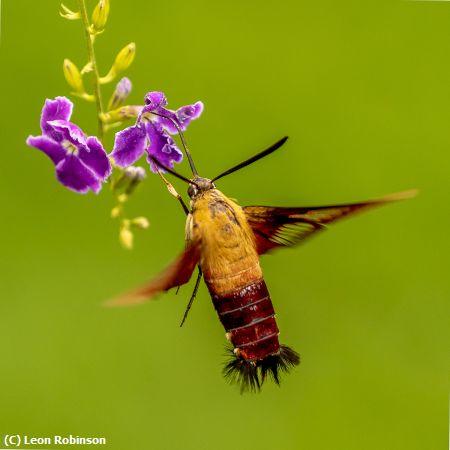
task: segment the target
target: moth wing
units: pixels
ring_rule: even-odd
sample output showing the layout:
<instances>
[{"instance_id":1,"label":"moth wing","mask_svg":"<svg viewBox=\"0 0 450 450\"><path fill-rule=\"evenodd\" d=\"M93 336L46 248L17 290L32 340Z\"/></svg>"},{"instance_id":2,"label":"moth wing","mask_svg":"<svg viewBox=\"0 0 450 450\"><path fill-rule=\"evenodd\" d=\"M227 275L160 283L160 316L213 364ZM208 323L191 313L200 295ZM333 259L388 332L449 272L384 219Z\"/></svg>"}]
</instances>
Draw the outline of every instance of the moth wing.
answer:
<instances>
[{"instance_id":1,"label":"moth wing","mask_svg":"<svg viewBox=\"0 0 450 450\"><path fill-rule=\"evenodd\" d=\"M138 304L143 303L154 298L155 296L172 288L180 286L188 282L194 270L200 259L200 243L197 241L189 244L180 256L174 261L158 276L146 284L136 289L105 302L107 306L121 306Z\"/></svg>"},{"instance_id":2,"label":"moth wing","mask_svg":"<svg viewBox=\"0 0 450 450\"><path fill-rule=\"evenodd\" d=\"M417 194L417 190L411 190L385 196L380 198L358 203L315 207L283 207L249 206L243 207L247 220L254 233L258 253L261 255L275 248L293 246L298 244L317 232L326 228L327 224L334 222L344 217L387 203L413 197Z\"/></svg>"}]
</instances>

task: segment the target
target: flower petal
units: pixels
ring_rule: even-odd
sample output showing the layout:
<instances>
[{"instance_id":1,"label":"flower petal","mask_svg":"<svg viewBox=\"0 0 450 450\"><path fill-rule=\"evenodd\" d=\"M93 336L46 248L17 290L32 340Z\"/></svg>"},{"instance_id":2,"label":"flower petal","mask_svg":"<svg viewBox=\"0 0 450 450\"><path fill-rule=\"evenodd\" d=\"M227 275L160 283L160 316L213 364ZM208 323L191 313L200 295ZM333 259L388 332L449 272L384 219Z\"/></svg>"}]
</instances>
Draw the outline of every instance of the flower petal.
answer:
<instances>
[{"instance_id":1,"label":"flower petal","mask_svg":"<svg viewBox=\"0 0 450 450\"><path fill-rule=\"evenodd\" d=\"M54 120L61 120L68 121L71 116L73 107L73 103L65 97L58 96L54 100L48 99L46 100L41 114L40 124L42 131L44 135L48 135L55 140L60 140L59 135L46 123Z\"/></svg>"},{"instance_id":2,"label":"flower petal","mask_svg":"<svg viewBox=\"0 0 450 450\"><path fill-rule=\"evenodd\" d=\"M43 152L52 160L55 165L59 163L63 159L64 159L67 153L63 146L49 137L44 135L34 137L36 136L29 136L26 141L27 145L37 148Z\"/></svg>"},{"instance_id":3,"label":"flower petal","mask_svg":"<svg viewBox=\"0 0 450 450\"><path fill-rule=\"evenodd\" d=\"M178 133L178 128L174 125L174 121L179 126L182 131L186 130L191 121L198 118L201 114L204 108L203 102L199 101L194 104L181 107L176 111L170 110L161 106L155 107L148 105L144 107L141 114L148 112L156 114L151 120L155 123L158 123L164 127L170 134L174 134Z\"/></svg>"},{"instance_id":4,"label":"flower petal","mask_svg":"<svg viewBox=\"0 0 450 450\"><path fill-rule=\"evenodd\" d=\"M144 99L145 103L148 107L153 108L153 110L156 110L156 108L163 107L167 105L167 101L166 97L164 93L159 91L153 91L146 94ZM152 109L148 109L148 111L151 111Z\"/></svg>"},{"instance_id":5,"label":"flower petal","mask_svg":"<svg viewBox=\"0 0 450 450\"><path fill-rule=\"evenodd\" d=\"M60 162L56 168L57 179L66 187L78 193L85 193L90 189L97 193L101 188L101 182L92 171L83 164L78 157L73 154L68 154L65 159Z\"/></svg>"},{"instance_id":6,"label":"flower petal","mask_svg":"<svg viewBox=\"0 0 450 450\"><path fill-rule=\"evenodd\" d=\"M203 102L199 101L192 105L183 106L176 111L176 115L179 123L180 123L182 130L185 130L191 121L198 118L202 114L204 107Z\"/></svg>"},{"instance_id":7,"label":"flower petal","mask_svg":"<svg viewBox=\"0 0 450 450\"><path fill-rule=\"evenodd\" d=\"M71 122L63 120L54 120L47 122L47 126L51 128L55 134L56 132L61 140L67 140L73 144L78 147L86 145L86 138L82 130L76 125Z\"/></svg>"},{"instance_id":8,"label":"flower petal","mask_svg":"<svg viewBox=\"0 0 450 450\"><path fill-rule=\"evenodd\" d=\"M140 158L144 152L145 148L146 132L144 127L135 125L127 128L115 134L115 140L114 147L110 155L114 160L115 164L121 167L125 167L132 164Z\"/></svg>"},{"instance_id":9,"label":"flower petal","mask_svg":"<svg viewBox=\"0 0 450 450\"><path fill-rule=\"evenodd\" d=\"M147 159L153 172L157 172L157 169L152 161L151 162L150 156L152 156L169 168L173 168L174 162L180 163L183 159L183 155L172 138L166 133L160 125L154 124L151 122L147 122L146 125L147 134L150 140L150 144L147 150L148 155Z\"/></svg>"},{"instance_id":10,"label":"flower petal","mask_svg":"<svg viewBox=\"0 0 450 450\"><path fill-rule=\"evenodd\" d=\"M95 137L89 137L87 140L87 148L80 148L78 156L84 164L91 169L102 181L106 180L111 173L112 169L109 159L99 140Z\"/></svg>"}]
</instances>

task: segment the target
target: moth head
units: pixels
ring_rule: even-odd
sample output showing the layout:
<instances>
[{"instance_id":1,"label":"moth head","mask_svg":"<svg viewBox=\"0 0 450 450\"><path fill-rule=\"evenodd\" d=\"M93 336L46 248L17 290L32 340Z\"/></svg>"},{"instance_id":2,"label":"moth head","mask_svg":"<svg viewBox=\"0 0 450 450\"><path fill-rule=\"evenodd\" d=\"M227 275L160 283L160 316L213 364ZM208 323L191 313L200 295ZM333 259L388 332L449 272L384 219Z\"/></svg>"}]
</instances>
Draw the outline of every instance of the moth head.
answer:
<instances>
[{"instance_id":1,"label":"moth head","mask_svg":"<svg viewBox=\"0 0 450 450\"><path fill-rule=\"evenodd\" d=\"M188 193L189 197L192 199L197 197L201 195L205 192L209 190L214 189L215 187L214 183L209 179L200 177L197 177L193 179L191 184L189 184Z\"/></svg>"}]
</instances>

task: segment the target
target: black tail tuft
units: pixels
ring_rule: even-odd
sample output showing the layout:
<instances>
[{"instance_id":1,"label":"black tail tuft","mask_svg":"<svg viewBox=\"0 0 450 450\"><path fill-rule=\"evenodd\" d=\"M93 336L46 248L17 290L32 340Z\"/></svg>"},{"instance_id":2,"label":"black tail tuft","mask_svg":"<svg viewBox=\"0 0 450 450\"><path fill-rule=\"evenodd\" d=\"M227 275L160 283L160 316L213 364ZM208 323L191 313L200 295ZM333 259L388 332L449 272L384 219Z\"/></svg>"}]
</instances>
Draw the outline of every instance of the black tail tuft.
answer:
<instances>
[{"instance_id":1,"label":"black tail tuft","mask_svg":"<svg viewBox=\"0 0 450 450\"><path fill-rule=\"evenodd\" d=\"M272 355L260 361L259 363L261 370L261 382L262 384L266 379L269 375L278 386L280 383L279 376L280 372L288 373L292 368L300 363L300 358L298 353L289 347L282 345L280 348L280 353L277 355Z\"/></svg>"},{"instance_id":2,"label":"black tail tuft","mask_svg":"<svg viewBox=\"0 0 450 450\"><path fill-rule=\"evenodd\" d=\"M223 370L224 377L229 379L231 383L236 383L240 385L241 393L246 392L244 391L256 392L260 390L261 385L258 373L258 367L256 362L248 361L241 358L236 358L233 353L233 359L227 363Z\"/></svg>"},{"instance_id":3,"label":"black tail tuft","mask_svg":"<svg viewBox=\"0 0 450 450\"><path fill-rule=\"evenodd\" d=\"M235 383L239 384L241 393L246 391L255 392L259 392L261 387L265 380L269 377L278 385L280 384L280 372L288 373L292 368L300 363L300 358L298 353L289 347L282 345L278 354L271 355L261 360L255 361L249 361L235 356L232 348L230 351L233 355L233 359L227 363L223 370L224 377L229 379L231 383Z\"/></svg>"}]
</instances>

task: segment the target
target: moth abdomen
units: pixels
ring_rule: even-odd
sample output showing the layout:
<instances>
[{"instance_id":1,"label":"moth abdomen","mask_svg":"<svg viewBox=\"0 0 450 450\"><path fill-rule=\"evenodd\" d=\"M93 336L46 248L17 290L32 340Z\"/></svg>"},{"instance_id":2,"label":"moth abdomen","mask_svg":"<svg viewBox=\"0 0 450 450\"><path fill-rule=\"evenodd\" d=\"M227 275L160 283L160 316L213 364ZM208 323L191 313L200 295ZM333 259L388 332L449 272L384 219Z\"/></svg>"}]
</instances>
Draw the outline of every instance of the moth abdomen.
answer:
<instances>
[{"instance_id":1,"label":"moth abdomen","mask_svg":"<svg viewBox=\"0 0 450 450\"><path fill-rule=\"evenodd\" d=\"M298 355L288 347L280 346L278 338L279 332L271 299L263 278L224 294L213 294L212 299L220 320L227 332L227 337L233 346L233 360L228 363L224 370L226 376L239 383L242 391L248 389L257 390L269 374L279 384L279 370L287 371L291 366L298 364L299 360Z\"/></svg>"},{"instance_id":2,"label":"moth abdomen","mask_svg":"<svg viewBox=\"0 0 450 450\"><path fill-rule=\"evenodd\" d=\"M262 359L271 354L277 353L279 349L278 336L279 332L275 318L275 312L264 279L260 279L249 284L236 288L230 292L223 294L214 294L212 299L220 320L226 330L228 338L234 347L236 356L247 360L257 360Z\"/></svg>"}]
</instances>

